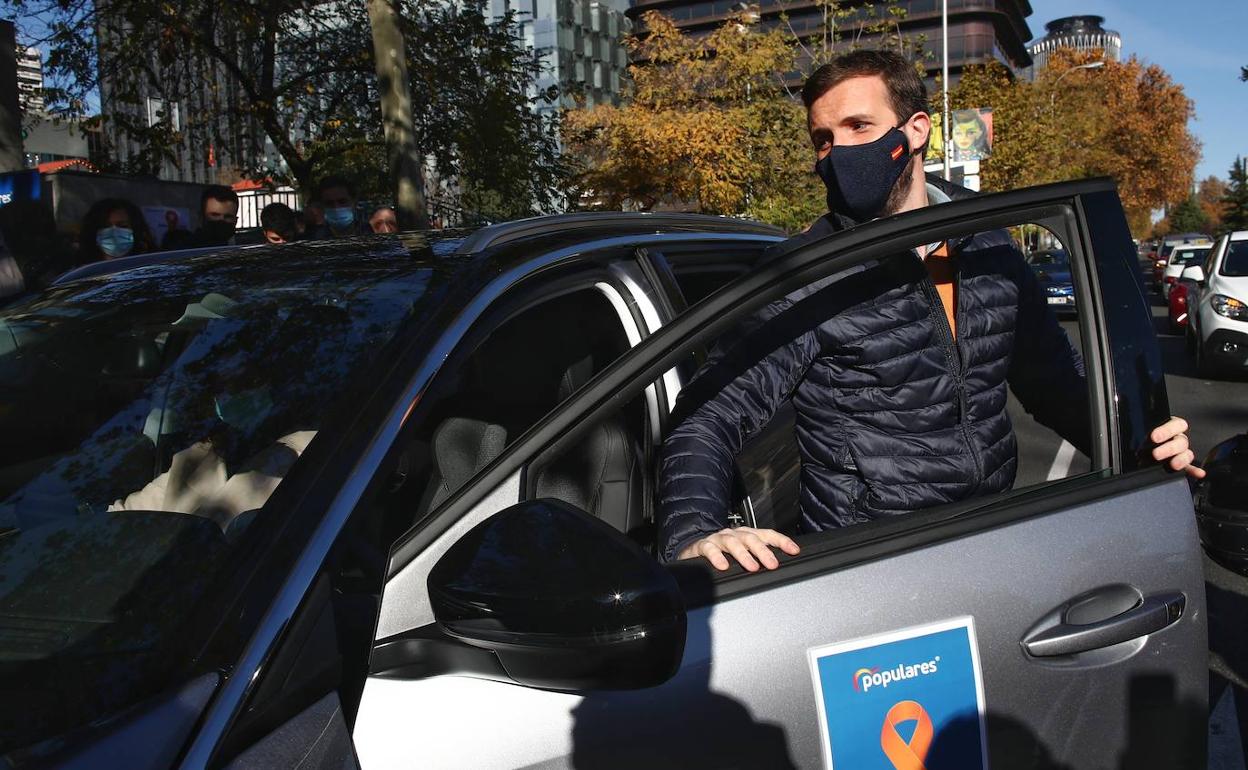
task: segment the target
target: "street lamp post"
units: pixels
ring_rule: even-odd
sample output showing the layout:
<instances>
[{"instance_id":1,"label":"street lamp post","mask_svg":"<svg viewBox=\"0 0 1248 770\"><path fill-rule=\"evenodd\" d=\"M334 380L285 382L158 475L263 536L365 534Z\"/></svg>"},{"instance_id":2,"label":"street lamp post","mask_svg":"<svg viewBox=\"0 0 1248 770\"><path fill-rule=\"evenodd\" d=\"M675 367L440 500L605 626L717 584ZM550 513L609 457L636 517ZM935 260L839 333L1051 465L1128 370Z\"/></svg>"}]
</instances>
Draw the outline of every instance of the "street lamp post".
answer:
<instances>
[{"instance_id":1,"label":"street lamp post","mask_svg":"<svg viewBox=\"0 0 1248 770\"><path fill-rule=\"evenodd\" d=\"M1091 62L1070 67L1063 71L1054 82L1051 90L1050 101L1050 106L1054 107L1058 84L1068 75L1077 70L1087 70L1103 68L1106 63L1102 60L1099 61Z\"/></svg>"}]
</instances>

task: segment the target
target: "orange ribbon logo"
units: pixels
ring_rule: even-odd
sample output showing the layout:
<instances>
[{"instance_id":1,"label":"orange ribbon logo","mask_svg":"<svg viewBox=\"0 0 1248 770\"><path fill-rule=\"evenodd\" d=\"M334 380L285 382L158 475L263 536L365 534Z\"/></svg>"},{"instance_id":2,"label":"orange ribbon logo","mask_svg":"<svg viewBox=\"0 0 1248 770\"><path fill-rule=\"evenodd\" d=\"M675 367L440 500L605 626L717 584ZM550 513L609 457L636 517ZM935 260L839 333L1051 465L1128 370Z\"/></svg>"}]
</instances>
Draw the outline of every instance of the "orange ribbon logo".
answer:
<instances>
[{"instance_id":1,"label":"orange ribbon logo","mask_svg":"<svg viewBox=\"0 0 1248 770\"><path fill-rule=\"evenodd\" d=\"M930 717L921 704L908 700L897 703L887 712L881 734L881 748L896 770L926 770L924 763L933 738L933 725ZM897 729L900 724L912 720L916 722L914 732L908 742L903 739Z\"/></svg>"}]
</instances>

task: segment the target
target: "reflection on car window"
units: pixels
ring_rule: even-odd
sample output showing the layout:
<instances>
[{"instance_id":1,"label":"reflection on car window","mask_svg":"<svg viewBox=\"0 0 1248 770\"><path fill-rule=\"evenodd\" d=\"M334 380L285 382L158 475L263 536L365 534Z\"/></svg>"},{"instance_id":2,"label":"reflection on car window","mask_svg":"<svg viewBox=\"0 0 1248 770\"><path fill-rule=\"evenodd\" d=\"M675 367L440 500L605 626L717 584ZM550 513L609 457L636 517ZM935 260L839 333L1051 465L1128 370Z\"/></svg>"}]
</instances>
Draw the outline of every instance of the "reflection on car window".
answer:
<instances>
[{"instance_id":1,"label":"reflection on car window","mask_svg":"<svg viewBox=\"0 0 1248 770\"><path fill-rule=\"evenodd\" d=\"M1232 277L1248 276L1248 241L1233 241L1228 244L1225 257L1222 262L1220 273L1225 276Z\"/></svg>"},{"instance_id":2,"label":"reflection on car window","mask_svg":"<svg viewBox=\"0 0 1248 770\"><path fill-rule=\"evenodd\" d=\"M0 625L24 632L0 634L0 680L7 691L47 694L21 704L22 718L0 715L0 750L29 743L32 723L47 736L161 688L169 671L191 664L201 639L184 640L198 611L224 598L213 593L252 534L266 501L321 429L336 400L382 352L435 284L435 269L404 251L401 259L354 255L350 264L322 253L261 263L229 255L137 269L118 277L76 281L0 312L0 478Z\"/></svg>"}]
</instances>

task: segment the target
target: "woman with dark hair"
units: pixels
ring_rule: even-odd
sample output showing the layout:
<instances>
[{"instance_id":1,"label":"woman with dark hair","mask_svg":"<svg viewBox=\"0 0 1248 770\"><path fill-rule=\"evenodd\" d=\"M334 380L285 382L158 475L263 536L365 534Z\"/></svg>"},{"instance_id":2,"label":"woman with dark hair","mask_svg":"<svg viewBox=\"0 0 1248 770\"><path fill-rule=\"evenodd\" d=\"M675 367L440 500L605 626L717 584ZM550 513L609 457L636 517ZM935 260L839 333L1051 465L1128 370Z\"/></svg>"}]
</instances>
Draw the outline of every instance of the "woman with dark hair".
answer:
<instances>
[{"instance_id":1,"label":"woman with dark hair","mask_svg":"<svg viewBox=\"0 0 1248 770\"><path fill-rule=\"evenodd\" d=\"M134 203L122 198L104 198L93 204L84 217L79 236L80 265L98 261L149 252L155 250L154 238L140 210Z\"/></svg>"}]
</instances>

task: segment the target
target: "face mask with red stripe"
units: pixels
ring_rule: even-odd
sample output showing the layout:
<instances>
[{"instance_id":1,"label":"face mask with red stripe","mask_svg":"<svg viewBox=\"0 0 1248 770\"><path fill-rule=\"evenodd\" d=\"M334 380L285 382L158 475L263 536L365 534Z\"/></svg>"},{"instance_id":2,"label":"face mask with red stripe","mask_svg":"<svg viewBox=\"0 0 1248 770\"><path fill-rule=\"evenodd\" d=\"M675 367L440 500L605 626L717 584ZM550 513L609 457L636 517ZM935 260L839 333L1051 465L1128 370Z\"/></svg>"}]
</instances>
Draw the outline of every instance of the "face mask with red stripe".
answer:
<instances>
[{"instance_id":1,"label":"face mask with red stripe","mask_svg":"<svg viewBox=\"0 0 1248 770\"><path fill-rule=\"evenodd\" d=\"M891 192L911 161L908 139L898 126L873 142L855 145L833 146L827 155L817 162L815 169L827 187L827 202L831 212L845 215L857 222L864 222L883 215Z\"/></svg>"}]
</instances>

